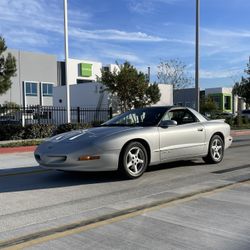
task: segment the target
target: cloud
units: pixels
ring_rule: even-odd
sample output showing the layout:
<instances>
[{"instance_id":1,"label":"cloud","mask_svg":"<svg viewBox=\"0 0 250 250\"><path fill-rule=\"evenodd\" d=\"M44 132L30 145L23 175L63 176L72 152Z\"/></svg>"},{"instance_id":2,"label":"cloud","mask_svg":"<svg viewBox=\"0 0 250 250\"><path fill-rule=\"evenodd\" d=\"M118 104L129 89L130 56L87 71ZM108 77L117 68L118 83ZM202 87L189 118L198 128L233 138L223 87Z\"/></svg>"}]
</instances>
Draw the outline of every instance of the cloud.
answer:
<instances>
[{"instance_id":1,"label":"cloud","mask_svg":"<svg viewBox=\"0 0 250 250\"><path fill-rule=\"evenodd\" d=\"M163 42L176 43L194 45L194 41L185 40L172 38L166 38L157 36L153 36L145 33L143 32L130 32L119 30L112 29L94 30L85 30L78 28L72 28L70 31L69 35L80 40L104 40L129 42L133 41L134 42Z\"/></svg>"},{"instance_id":2,"label":"cloud","mask_svg":"<svg viewBox=\"0 0 250 250\"><path fill-rule=\"evenodd\" d=\"M58 34L63 35L64 29L64 22L63 1L53 0L48 1L44 0L36 1L38 0L24 0L20 1L12 0L1 0L0 3L1 14L0 17L1 25L5 27L9 27L16 30L20 28L20 27L28 29L28 28L36 31L51 32ZM83 13L78 10L74 8L70 8L68 12L69 25L79 26L80 25L89 24L89 19L91 18L91 14L87 13Z\"/></svg>"},{"instance_id":3,"label":"cloud","mask_svg":"<svg viewBox=\"0 0 250 250\"><path fill-rule=\"evenodd\" d=\"M118 30L113 29L95 30L71 29L70 34L71 36L76 37L82 40L90 40L88 39L97 40L108 40L133 41L154 42L158 42L165 41L165 39L160 37L148 35L148 34L141 32L129 32Z\"/></svg>"},{"instance_id":4,"label":"cloud","mask_svg":"<svg viewBox=\"0 0 250 250\"><path fill-rule=\"evenodd\" d=\"M232 30L224 29L207 28L203 27L201 30L201 41L203 44L204 40L207 44L211 44L206 48L202 48L201 53L203 57L212 58L217 61L222 61L226 64L233 64L233 63L237 64L243 61L242 59L238 60L237 58L241 58L248 54L249 54L249 47L248 45L250 41L250 31L236 29Z\"/></svg>"},{"instance_id":5,"label":"cloud","mask_svg":"<svg viewBox=\"0 0 250 250\"><path fill-rule=\"evenodd\" d=\"M143 61L137 56L131 52L127 51L111 50L106 50L101 54L105 57L110 58L114 60L119 60L128 61L134 63L142 63Z\"/></svg>"},{"instance_id":6,"label":"cloud","mask_svg":"<svg viewBox=\"0 0 250 250\"><path fill-rule=\"evenodd\" d=\"M20 46L25 43L27 45L37 47L41 47L45 46L49 44L49 40L47 36L40 33L34 32L33 32L29 30L21 29L23 30L14 30L9 32L7 38L10 42ZM39 40L39 44L38 42Z\"/></svg>"},{"instance_id":7,"label":"cloud","mask_svg":"<svg viewBox=\"0 0 250 250\"><path fill-rule=\"evenodd\" d=\"M242 70L241 68L230 68L232 69L227 69L209 70L200 70L200 77L203 78L207 79L220 78L231 78L233 76L241 74Z\"/></svg>"},{"instance_id":8,"label":"cloud","mask_svg":"<svg viewBox=\"0 0 250 250\"><path fill-rule=\"evenodd\" d=\"M231 38L250 38L250 30L232 30L220 29L202 28L202 31L208 34L208 35L220 37L226 38L224 37Z\"/></svg>"},{"instance_id":9,"label":"cloud","mask_svg":"<svg viewBox=\"0 0 250 250\"><path fill-rule=\"evenodd\" d=\"M133 12L140 14L146 14L154 12L156 8L156 4L160 4L158 3L165 4L174 4L179 2L183 0L141 0L133 1L135 0L130 0L128 4L129 9L132 13Z\"/></svg>"}]
</instances>

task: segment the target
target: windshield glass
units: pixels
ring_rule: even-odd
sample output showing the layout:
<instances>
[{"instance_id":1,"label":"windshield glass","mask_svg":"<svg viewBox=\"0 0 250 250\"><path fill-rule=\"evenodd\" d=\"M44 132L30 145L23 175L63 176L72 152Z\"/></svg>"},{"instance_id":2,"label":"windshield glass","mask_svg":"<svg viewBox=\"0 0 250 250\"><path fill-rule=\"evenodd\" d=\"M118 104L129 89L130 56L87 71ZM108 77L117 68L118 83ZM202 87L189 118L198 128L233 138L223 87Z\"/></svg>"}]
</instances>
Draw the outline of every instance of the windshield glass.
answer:
<instances>
[{"instance_id":1,"label":"windshield glass","mask_svg":"<svg viewBox=\"0 0 250 250\"><path fill-rule=\"evenodd\" d=\"M119 115L106 122L101 125L103 126L154 126L158 125L158 124L165 113L169 108L167 107L150 107L148 108L135 109Z\"/></svg>"}]
</instances>

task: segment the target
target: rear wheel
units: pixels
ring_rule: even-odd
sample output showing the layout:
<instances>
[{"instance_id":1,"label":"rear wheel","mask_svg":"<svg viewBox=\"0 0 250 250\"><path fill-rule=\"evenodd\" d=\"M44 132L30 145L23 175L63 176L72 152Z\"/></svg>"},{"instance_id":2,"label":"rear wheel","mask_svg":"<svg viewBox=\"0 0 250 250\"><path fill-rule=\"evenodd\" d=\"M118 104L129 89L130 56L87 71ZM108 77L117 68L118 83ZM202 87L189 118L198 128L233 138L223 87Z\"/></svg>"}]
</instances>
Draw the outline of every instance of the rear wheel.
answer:
<instances>
[{"instance_id":1,"label":"rear wheel","mask_svg":"<svg viewBox=\"0 0 250 250\"><path fill-rule=\"evenodd\" d=\"M120 157L119 170L122 174L124 176L130 179L134 179L140 177L145 171L147 167L148 163L148 157L147 152L145 148L141 143L137 142L130 142L121 153Z\"/></svg>"},{"instance_id":2,"label":"rear wheel","mask_svg":"<svg viewBox=\"0 0 250 250\"><path fill-rule=\"evenodd\" d=\"M219 135L214 135L211 139L209 145L208 155L202 159L207 163L211 164L215 164L221 162L224 156L224 143L222 139Z\"/></svg>"}]
</instances>

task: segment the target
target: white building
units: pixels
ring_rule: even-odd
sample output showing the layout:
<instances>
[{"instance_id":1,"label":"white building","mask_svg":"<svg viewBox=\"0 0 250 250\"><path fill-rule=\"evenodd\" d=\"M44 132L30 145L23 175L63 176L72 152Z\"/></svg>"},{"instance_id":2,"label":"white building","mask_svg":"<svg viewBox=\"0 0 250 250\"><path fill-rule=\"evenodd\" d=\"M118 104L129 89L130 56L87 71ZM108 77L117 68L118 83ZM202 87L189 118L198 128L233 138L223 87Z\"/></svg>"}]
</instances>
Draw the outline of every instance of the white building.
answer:
<instances>
[{"instance_id":1,"label":"white building","mask_svg":"<svg viewBox=\"0 0 250 250\"><path fill-rule=\"evenodd\" d=\"M84 107L98 109L105 109L109 107L109 95L107 91L103 91L104 89L103 85L101 83L97 82L88 82L90 83L78 84L71 84L70 87L70 106L73 107ZM66 87L65 85L63 86L54 87L53 106L58 107L66 107Z\"/></svg>"},{"instance_id":2,"label":"white building","mask_svg":"<svg viewBox=\"0 0 250 250\"><path fill-rule=\"evenodd\" d=\"M111 64L103 66L101 62L83 60L73 59L68 59L68 81L69 85L79 84L93 82L98 82L101 77L101 69L113 71L115 69L119 69L117 65L115 64ZM58 62L58 81L59 85L65 85L65 62Z\"/></svg>"},{"instance_id":3,"label":"white building","mask_svg":"<svg viewBox=\"0 0 250 250\"><path fill-rule=\"evenodd\" d=\"M9 50L6 52L11 52L15 57L17 61L17 71L16 76L11 79L13 83L10 89L4 94L0 96L0 104L4 104L6 102L13 102L23 106L31 105L52 106L66 106L65 68L65 62L58 62L55 55L45 54L15 50ZM119 71L119 67L115 64L103 65L101 62L75 59L68 59L68 82L70 86L70 91L71 107L79 107L106 108L111 104L108 93L103 91L103 85L99 81L101 77L101 69L113 72L114 70ZM159 86L161 93L161 99L156 105L173 105L173 91L171 85L159 84ZM114 96L113 103L115 103L115 98Z\"/></svg>"},{"instance_id":4,"label":"white building","mask_svg":"<svg viewBox=\"0 0 250 250\"><path fill-rule=\"evenodd\" d=\"M155 104L151 106L169 106L173 105L173 85L167 84L158 84L159 89L161 94L161 97L160 100Z\"/></svg>"},{"instance_id":5,"label":"white building","mask_svg":"<svg viewBox=\"0 0 250 250\"><path fill-rule=\"evenodd\" d=\"M11 78L12 82L11 88L4 94L0 96L0 104L3 104L7 102L12 102L22 106L31 105L52 105L53 95L53 86L57 86L57 63L56 56L54 55L45 54L29 52L11 49L6 51L9 52L16 58L16 64L17 68L16 75Z\"/></svg>"}]
</instances>

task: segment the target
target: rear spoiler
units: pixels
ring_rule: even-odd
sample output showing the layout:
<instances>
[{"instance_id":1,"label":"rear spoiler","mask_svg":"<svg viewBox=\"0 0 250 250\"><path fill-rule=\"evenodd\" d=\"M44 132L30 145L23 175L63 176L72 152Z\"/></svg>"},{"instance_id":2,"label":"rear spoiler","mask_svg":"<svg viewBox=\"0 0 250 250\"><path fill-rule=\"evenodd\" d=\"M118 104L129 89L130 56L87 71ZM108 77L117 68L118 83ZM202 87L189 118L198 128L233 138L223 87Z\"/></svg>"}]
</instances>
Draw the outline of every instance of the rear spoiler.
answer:
<instances>
[{"instance_id":1,"label":"rear spoiler","mask_svg":"<svg viewBox=\"0 0 250 250\"><path fill-rule=\"evenodd\" d=\"M225 119L211 119L213 120L208 120L208 122L219 122L224 123L225 121Z\"/></svg>"}]
</instances>

